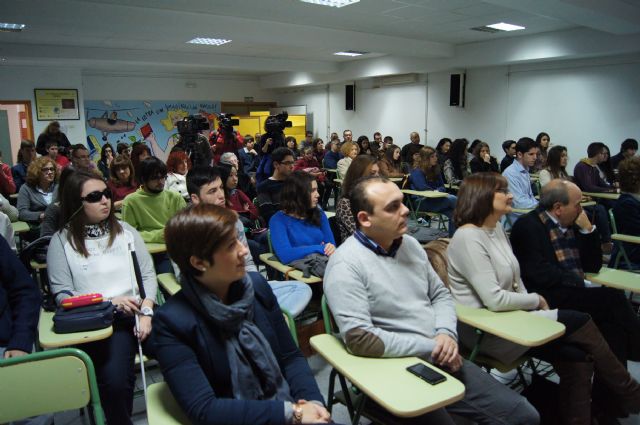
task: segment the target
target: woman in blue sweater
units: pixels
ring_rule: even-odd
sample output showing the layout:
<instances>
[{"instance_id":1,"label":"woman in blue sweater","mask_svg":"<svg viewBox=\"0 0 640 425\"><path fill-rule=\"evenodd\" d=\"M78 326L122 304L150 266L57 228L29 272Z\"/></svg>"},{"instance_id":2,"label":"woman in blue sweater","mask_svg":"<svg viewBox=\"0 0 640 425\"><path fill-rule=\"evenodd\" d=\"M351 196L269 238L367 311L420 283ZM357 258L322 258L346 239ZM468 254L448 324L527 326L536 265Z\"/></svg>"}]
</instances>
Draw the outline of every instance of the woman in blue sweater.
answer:
<instances>
[{"instance_id":1,"label":"woman in blue sweater","mask_svg":"<svg viewBox=\"0 0 640 425\"><path fill-rule=\"evenodd\" d=\"M245 273L245 257L249 250L238 240L236 228L237 214L231 210L213 205L201 204L180 212L169 221L165 229L165 238L168 252L181 270L181 290L158 309L153 321L153 335L163 376L176 400L194 425L250 424L275 425L310 423L329 423L330 417L308 364L293 340L271 289L260 273Z\"/></svg>"},{"instance_id":2,"label":"woman in blue sweater","mask_svg":"<svg viewBox=\"0 0 640 425\"><path fill-rule=\"evenodd\" d=\"M445 192L444 182L441 172L436 151L430 147L424 147L420 152L420 157L419 166L412 170L409 178L410 186L412 190L424 191L429 190L434 191ZM451 237L455 231L455 226L452 219L453 211L456 205L457 197L450 194L446 197L438 198L426 198L414 197L414 202L419 205L419 211L441 213L449 218L449 236Z\"/></svg>"},{"instance_id":3,"label":"woman in blue sweater","mask_svg":"<svg viewBox=\"0 0 640 425\"><path fill-rule=\"evenodd\" d=\"M291 174L284 183L281 194L281 206L282 210L273 215L269 223L272 247L280 261L287 264L305 257L311 254L319 254L329 256L335 252L335 241L327 218L323 211L318 205L319 196L317 183L314 177L302 171L296 171Z\"/></svg>"}]
</instances>

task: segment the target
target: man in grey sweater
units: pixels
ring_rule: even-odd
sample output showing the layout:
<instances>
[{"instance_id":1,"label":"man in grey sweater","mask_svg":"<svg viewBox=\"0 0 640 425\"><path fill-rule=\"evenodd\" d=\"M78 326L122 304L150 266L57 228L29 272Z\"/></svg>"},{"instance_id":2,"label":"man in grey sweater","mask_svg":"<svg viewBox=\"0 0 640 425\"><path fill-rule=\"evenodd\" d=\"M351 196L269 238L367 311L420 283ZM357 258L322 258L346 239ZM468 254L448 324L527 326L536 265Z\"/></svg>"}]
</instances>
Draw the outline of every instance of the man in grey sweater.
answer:
<instances>
[{"instance_id":1,"label":"man in grey sweater","mask_svg":"<svg viewBox=\"0 0 640 425\"><path fill-rule=\"evenodd\" d=\"M332 312L348 350L356 355L372 357L392 357L417 356L446 370L466 385L466 390L464 399L446 407L447 411L467 418L480 424L538 424L539 415L526 399L497 381L473 364L462 359L458 352L455 308L451 295L431 266L423 249L415 239L406 235L409 210L402 203L403 195L395 184L381 177L372 177L359 182L351 192L350 200L357 227L356 232L344 242L330 258L324 278L324 290Z\"/></svg>"}]
</instances>

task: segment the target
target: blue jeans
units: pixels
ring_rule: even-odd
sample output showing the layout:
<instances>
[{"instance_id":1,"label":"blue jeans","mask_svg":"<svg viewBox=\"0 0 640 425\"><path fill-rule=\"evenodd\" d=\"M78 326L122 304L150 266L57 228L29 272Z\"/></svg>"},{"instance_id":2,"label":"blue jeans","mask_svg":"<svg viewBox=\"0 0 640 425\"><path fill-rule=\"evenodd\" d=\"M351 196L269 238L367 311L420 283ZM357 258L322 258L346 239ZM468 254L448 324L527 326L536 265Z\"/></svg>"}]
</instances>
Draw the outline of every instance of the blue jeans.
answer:
<instances>
[{"instance_id":1,"label":"blue jeans","mask_svg":"<svg viewBox=\"0 0 640 425\"><path fill-rule=\"evenodd\" d=\"M426 212L442 213L444 215L449 219L449 237L452 237L456 229L453 219L453 214L457 201L457 196L449 194L446 198L423 198L419 205L419 211ZM418 204L415 200L414 203Z\"/></svg>"},{"instance_id":2,"label":"blue jeans","mask_svg":"<svg viewBox=\"0 0 640 425\"><path fill-rule=\"evenodd\" d=\"M269 283L273 292L276 297L281 308L283 308L289 312L294 318L301 313L310 301L312 294L311 288L305 283L297 281L276 281L270 280Z\"/></svg>"}]
</instances>

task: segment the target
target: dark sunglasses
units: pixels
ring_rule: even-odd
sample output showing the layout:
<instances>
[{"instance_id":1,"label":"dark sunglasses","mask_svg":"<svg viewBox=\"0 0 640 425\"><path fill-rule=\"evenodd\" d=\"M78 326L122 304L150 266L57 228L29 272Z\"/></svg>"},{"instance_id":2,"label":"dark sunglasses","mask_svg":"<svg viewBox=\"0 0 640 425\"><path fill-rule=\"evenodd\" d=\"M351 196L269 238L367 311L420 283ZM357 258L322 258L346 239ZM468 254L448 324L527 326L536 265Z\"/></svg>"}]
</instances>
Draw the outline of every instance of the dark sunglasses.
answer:
<instances>
[{"instance_id":1,"label":"dark sunglasses","mask_svg":"<svg viewBox=\"0 0 640 425\"><path fill-rule=\"evenodd\" d=\"M83 201L85 201L89 203L94 203L99 202L101 201L103 196L107 198L107 199L111 199L112 197L112 191L108 188L104 189L106 190L100 191L94 191L85 196L80 198Z\"/></svg>"}]
</instances>

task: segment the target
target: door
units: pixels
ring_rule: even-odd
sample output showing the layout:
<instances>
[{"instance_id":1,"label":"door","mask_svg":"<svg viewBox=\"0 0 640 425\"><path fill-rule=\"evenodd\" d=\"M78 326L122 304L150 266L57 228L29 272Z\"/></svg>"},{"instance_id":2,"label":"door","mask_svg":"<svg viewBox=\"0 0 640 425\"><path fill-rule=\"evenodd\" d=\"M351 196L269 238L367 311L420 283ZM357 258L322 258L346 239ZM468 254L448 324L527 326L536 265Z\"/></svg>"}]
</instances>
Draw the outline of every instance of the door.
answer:
<instances>
[{"instance_id":1,"label":"door","mask_svg":"<svg viewBox=\"0 0 640 425\"><path fill-rule=\"evenodd\" d=\"M2 152L2 161L10 165L13 165L10 135L8 116L7 110L0 110L0 152Z\"/></svg>"}]
</instances>

